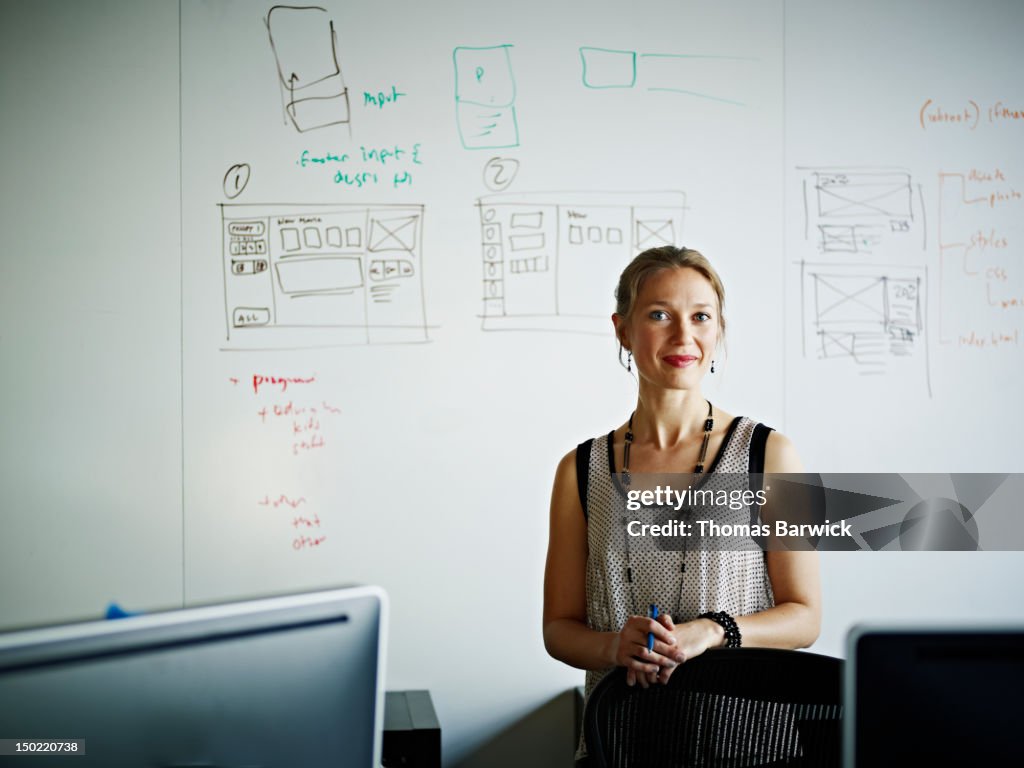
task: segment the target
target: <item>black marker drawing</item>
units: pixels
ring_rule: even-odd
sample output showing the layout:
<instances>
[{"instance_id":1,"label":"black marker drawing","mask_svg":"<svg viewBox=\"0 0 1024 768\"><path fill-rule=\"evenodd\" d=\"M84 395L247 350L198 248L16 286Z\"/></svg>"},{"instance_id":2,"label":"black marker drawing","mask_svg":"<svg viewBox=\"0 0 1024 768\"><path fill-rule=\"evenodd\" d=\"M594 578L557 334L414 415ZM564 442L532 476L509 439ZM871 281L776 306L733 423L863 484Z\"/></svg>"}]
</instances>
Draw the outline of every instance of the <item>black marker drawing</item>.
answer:
<instances>
[{"instance_id":1,"label":"black marker drawing","mask_svg":"<svg viewBox=\"0 0 1024 768\"><path fill-rule=\"evenodd\" d=\"M235 199L243 192L250 178L251 169L248 163L242 163L231 166L226 173L223 180L223 188L225 196L229 199Z\"/></svg>"},{"instance_id":2,"label":"black marker drawing","mask_svg":"<svg viewBox=\"0 0 1024 768\"><path fill-rule=\"evenodd\" d=\"M499 192L507 190L514 180L518 172L519 163L516 159L493 157L484 165L483 180L486 187L493 192Z\"/></svg>"},{"instance_id":3,"label":"black marker drawing","mask_svg":"<svg viewBox=\"0 0 1024 768\"><path fill-rule=\"evenodd\" d=\"M839 360L853 363L860 374L882 374L899 358L919 359L928 381L928 352L925 337L925 297L928 271L924 267L800 262L805 355L824 360Z\"/></svg>"},{"instance_id":4,"label":"black marker drawing","mask_svg":"<svg viewBox=\"0 0 1024 768\"><path fill-rule=\"evenodd\" d=\"M864 375L900 373L922 380L931 395L926 314L928 284L924 253L927 243L922 191L906 170L896 168L820 167L801 168L804 238L795 242L796 249L806 252L799 259L802 346L804 357Z\"/></svg>"},{"instance_id":5,"label":"black marker drawing","mask_svg":"<svg viewBox=\"0 0 1024 768\"><path fill-rule=\"evenodd\" d=\"M920 186L914 184L909 173L900 169L838 168L804 168L803 192L805 215L805 239L814 238L819 253L872 254L892 245L903 248L910 242L919 243L922 251L926 246L926 236L923 224L923 197Z\"/></svg>"},{"instance_id":6,"label":"black marker drawing","mask_svg":"<svg viewBox=\"0 0 1024 768\"><path fill-rule=\"evenodd\" d=\"M482 325L483 330L556 330L585 333L606 333L612 307L611 291L622 269L640 249L680 242L687 199L681 191L624 193L612 192L503 193L481 197L478 201L483 262L483 302Z\"/></svg>"},{"instance_id":7,"label":"black marker drawing","mask_svg":"<svg viewBox=\"0 0 1024 768\"><path fill-rule=\"evenodd\" d=\"M268 31L271 46L276 60L283 107L286 117L299 132L335 125L349 125L351 117L348 90L343 79L337 55L337 37L333 22L323 7L311 6L298 7L279 5L271 8L264 21Z\"/></svg>"},{"instance_id":8,"label":"black marker drawing","mask_svg":"<svg viewBox=\"0 0 1024 768\"><path fill-rule=\"evenodd\" d=\"M428 340L424 306L421 243L424 206L399 204L271 204L259 205L225 204L221 207L227 337L230 349L298 348L347 344L424 342Z\"/></svg>"}]
</instances>

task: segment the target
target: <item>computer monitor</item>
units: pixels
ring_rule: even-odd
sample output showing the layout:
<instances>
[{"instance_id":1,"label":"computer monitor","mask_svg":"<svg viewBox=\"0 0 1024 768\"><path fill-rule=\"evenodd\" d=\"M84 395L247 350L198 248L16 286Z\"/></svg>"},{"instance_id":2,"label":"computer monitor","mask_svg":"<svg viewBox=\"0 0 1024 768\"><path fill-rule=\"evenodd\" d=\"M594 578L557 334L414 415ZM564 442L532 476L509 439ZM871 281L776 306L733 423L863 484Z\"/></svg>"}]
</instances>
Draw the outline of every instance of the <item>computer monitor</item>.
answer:
<instances>
[{"instance_id":1,"label":"computer monitor","mask_svg":"<svg viewBox=\"0 0 1024 768\"><path fill-rule=\"evenodd\" d=\"M85 754L36 753L30 760L34 766L58 765L118 767L163 766L302 767L380 765L387 602L384 591L375 587L347 588L184 609L151 615L0 634L0 739L36 740L84 739Z\"/></svg>"},{"instance_id":2,"label":"computer monitor","mask_svg":"<svg viewBox=\"0 0 1024 768\"><path fill-rule=\"evenodd\" d=\"M1024 625L1013 628L925 628L857 626L848 634L844 713L844 768L883 768L890 766L932 765L937 766L1024 765L1024 744L1020 732L1021 698L1024 694Z\"/></svg>"}]
</instances>

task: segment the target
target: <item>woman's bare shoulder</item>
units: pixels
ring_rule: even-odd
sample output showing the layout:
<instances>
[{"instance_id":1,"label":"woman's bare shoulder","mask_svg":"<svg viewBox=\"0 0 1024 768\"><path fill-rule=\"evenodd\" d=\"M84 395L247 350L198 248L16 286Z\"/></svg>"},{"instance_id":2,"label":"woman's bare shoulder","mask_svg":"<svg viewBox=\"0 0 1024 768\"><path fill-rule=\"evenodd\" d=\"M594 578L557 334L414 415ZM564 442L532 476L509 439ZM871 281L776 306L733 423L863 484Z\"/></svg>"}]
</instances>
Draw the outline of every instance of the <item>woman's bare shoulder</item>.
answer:
<instances>
[{"instance_id":1,"label":"woman's bare shoulder","mask_svg":"<svg viewBox=\"0 0 1024 768\"><path fill-rule=\"evenodd\" d=\"M795 445L791 439L779 431L772 431L768 437L765 450L765 464L764 469L766 473L803 473L803 465Z\"/></svg>"}]
</instances>

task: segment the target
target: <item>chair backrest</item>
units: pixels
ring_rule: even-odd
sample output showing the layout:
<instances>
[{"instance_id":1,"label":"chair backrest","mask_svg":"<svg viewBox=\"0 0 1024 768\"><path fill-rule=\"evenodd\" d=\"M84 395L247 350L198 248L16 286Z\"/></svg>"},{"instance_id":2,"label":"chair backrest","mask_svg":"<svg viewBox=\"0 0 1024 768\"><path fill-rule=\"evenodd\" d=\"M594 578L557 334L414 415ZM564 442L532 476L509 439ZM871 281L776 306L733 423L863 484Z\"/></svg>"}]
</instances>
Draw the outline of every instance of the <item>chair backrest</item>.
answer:
<instances>
[{"instance_id":1,"label":"chair backrest","mask_svg":"<svg viewBox=\"0 0 1024 768\"><path fill-rule=\"evenodd\" d=\"M773 649L741 648L711 650L677 668L666 685L657 684L646 689L626 685L624 667L611 671L592 692L584 713L584 732L590 760L597 768L640 768L769 766L840 766L843 660L805 652Z\"/></svg>"}]
</instances>

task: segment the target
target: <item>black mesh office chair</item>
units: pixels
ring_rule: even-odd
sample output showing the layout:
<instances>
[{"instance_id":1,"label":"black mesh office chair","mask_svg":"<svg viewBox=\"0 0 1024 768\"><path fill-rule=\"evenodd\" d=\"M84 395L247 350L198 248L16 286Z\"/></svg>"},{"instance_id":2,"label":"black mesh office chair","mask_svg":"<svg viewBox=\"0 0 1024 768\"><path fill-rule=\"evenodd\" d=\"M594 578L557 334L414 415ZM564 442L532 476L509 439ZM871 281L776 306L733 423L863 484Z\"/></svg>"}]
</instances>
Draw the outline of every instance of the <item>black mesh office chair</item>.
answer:
<instances>
[{"instance_id":1,"label":"black mesh office chair","mask_svg":"<svg viewBox=\"0 0 1024 768\"><path fill-rule=\"evenodd\" d=\"M584 716L584 731L591 764L597 768L738 768L742 766L839 766L841 762L842 660L806 652L751 648L711 650L677 668L666 685L658 684L645 689L625 685L625 668L615 669L600 682L589 699Z\"/></svg>"}]
</instances>

